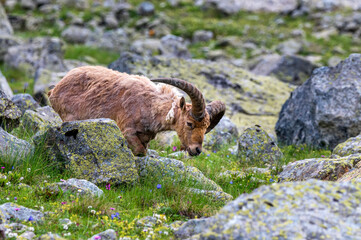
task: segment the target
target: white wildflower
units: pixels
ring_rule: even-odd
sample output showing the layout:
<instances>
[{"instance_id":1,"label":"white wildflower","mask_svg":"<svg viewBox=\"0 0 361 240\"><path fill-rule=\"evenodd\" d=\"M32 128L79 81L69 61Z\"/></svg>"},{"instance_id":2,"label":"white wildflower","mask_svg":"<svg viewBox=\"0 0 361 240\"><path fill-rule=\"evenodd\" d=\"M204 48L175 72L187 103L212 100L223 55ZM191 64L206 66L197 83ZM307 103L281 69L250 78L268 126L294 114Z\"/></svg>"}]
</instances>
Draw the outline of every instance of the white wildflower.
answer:
<instances>
[{"instance_id":1,"label":"white wildflower","mask_svg":"<svg viewBox=\"0 0 361 240\"><path fill-rule=\"evenodd\" d=\"M40 209L43 213L44 210L44 207L42 206L41 205Z\"/></svg>"},{"instance_id":2,"label":"white wildflower","mask_svg":"<svg viewBox=\"0 0 361 240\"><path fill-rule=\"evenodd\" d=\"M64 236L70 236L71 234L69 231L68 233L64 233Z\"/></svg>"},{"instance_id":3,"label":"white wildflower","mask_svg":"<svg viewBox=\"0 0 361 240\"><path fill-rule=\"evenodd\" d=\"M163 232L165 233L163 234L168 235L168 232L166 231Z\"/></svg>"},{"instance_id":4,"label":"white wildflower","mask_svg":"<svg viewBox=\"0 0 361 240\"><path fill-rule=\"evenodd\" d=\"M68 230L68 225L63 225L63 229L66 230Z\"/></svg>"},{"instance_id":5,"label":"white wildflower","mask_svg":"<svg viewBox=\"0 0 361 240\"><path fill-rule=\"evenodd\" d=\"M28 227L28 230L34 232L34 227Z\"/></svg>"},{"instance_id":6,"label":"white wildflower","mask_svg":"<svg viewBox=\"0 0 361 240\"><path fill-rule=\"evenodd\" d=\"M8 236L10 238L14 237L17 238L18 236L18 234L16 233L9 233Z\"/></svg>"},{"instance_id":7,"label":"white wildflower","mask_svg":"<svg viewBox=\"0 0 361 240\"><path fill-rule=\"evenodd\" d=\"M31 172L31 168L27 168L27 171L30 172Z\"/></svg>"},{"instance_id":8,"label":"white wildflower","mask_svg":"<svg viewBox=\"0 0 361 240\"><path fill-rule=\"evenodd\" d=\"M20 177L19 181L22 181L24 178L25 177Z\"/></svg>"},{"instance_id":9,"label":"white wildflower","mask_svg":"<svg viewBox=\"0 0 361 240\"><path fill-rule=\"evenodd\" d=\"M7 182L6 185L9 186L12 184L9 182Z\"/></svg>"},{"instance_id":10,"label":"white wildflower","mask_svg":"<svg viewBox=\"0 0 361 240\"><path fill-rule=\"evenodd\" d=\"M96 211L94 210L89 211L93 214L96 214Z\"/></svg>"},{"instance_id":11,"label":"white wildflower","mask_svg":"<svg viewBox=\"0 0 361 240\"><path fill-rule=\"evenodd\" d=\"M93 206L88 206L88 209L91 209L92 207Z\"/></svg>"}]
</instances>

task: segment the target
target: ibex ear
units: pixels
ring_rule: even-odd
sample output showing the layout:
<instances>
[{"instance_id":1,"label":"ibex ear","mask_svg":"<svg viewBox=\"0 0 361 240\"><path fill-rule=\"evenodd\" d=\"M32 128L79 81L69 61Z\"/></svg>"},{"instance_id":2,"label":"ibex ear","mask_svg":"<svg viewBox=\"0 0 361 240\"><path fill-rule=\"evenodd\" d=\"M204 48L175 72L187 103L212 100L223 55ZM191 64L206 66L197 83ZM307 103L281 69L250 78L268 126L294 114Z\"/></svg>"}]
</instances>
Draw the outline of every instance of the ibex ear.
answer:
<instances>
[{"instance_id":1,"label":"ibex ear","mask_svg":"<svg viewBox=\"0 0 361 240\"><path fill-rule=\"evenodd\" d=\"M181 97L179 105L180 105L181 110L185 110L185 108L186 104L185 99L184 97Z\"/></svg>"}]
</instances>

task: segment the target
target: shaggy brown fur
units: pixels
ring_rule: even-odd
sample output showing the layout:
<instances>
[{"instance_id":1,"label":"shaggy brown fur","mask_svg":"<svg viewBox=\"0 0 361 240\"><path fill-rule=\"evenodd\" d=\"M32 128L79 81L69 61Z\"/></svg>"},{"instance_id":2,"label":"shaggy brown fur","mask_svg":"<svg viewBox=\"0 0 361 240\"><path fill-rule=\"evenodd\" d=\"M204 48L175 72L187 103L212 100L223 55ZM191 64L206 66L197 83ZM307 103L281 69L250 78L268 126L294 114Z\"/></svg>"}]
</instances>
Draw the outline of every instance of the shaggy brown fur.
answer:
<instances>
[{"instance_id":1,"label":"shaggy brown fur","mask_svg":"<svg viewBox=\"0 0 361 240\"><path fill-rule=\"evenodd\" d=\"M192 155L197 155L201 152L202 148L203 137L211 123L207 111L202 121L198 122L191 117L191 105L185 103L184 98L177 97L171 88L165 85L156 85L146 77L117 72L103 67L95 66L87 66L73 69L48 93L50 102L55 111L58 112L63 121L69 121L90 119L97 118L109 118L115 121L125 137L132 151L136 155L145 155L148 143L153 139L158 132L169 130L175 130L181 140L183 147ZM174 117L166 120L168 114L172 107L172 103L174 107Z\"/></svg>"}]
</instances>

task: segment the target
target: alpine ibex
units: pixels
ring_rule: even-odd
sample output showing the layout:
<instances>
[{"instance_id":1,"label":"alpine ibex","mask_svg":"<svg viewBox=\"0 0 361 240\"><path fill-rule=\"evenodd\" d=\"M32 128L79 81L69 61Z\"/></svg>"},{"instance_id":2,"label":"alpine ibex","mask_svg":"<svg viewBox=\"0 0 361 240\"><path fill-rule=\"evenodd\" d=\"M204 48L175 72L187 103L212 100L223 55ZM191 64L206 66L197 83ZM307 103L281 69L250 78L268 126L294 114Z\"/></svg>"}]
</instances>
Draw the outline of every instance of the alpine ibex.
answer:
<instances>
[{"instance_id":1,"label":"alpine ibex","mask_svg":"<svg viewBox=\"0 0 361 240\"><path fill-rule=\"evenodd\" d=\"M63 121L71 121L98 118L109 118L115 120L118 126L125 137L134 155L146 155L148 142L154 138L159 131L176 130L182 145L182 149L187 150L191 156L201 154L204 135L216 126L225 113L225 104L220 101L214 101L206 105L202 93L190 83L180 79L168 78L148 79L147 77L122 73L98 66L86 66L73 69L48 93L49 99L55 111L59 114ZM156 85L154 82L164 83L177 87L189 95L192 104L186 103L184 97L178 97L171 87L163 84Z\"/></svg>"}]
</instances>

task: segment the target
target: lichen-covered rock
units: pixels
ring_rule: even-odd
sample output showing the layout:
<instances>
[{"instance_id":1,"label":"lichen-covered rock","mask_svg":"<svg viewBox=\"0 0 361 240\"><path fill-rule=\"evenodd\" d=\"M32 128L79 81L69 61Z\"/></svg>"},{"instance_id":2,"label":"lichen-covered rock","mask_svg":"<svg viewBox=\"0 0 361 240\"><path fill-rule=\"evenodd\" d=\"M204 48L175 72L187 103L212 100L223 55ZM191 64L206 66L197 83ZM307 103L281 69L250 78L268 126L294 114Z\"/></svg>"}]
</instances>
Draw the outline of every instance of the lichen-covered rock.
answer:
<instances>
[{"instance_id":1,"label":"lichen-covered rock","mask_svg":"<svg viewBox=\"0 0 361 240\"><path fill-rule=\"evenodd\" d=\"M128 147L125 139L114 121L109 119L93 119L91 120L68 122L63 123L60 128L51 128L47 130L47 136L49 147L51 145L50 154L55 161L64 161L65 167L72 170L76 178L87 180L95 184L112 182L113 184L126 183L131 183L138 179L138 173L136 168L134 156Z\"/></svg>"},{"instance_id":2,"label":"lichen-covered rock","mask_svg":"<svg viewBox=\"0 0 361 240\"><path fill-rule=\"evenodd\" d=\"M2 90L7 96L7 97L11 98L13 97L13 93L5 77L2 73L0 69L0 90Z\"/></svg>"},{"instance_id":3,"label":"lichen-covered rock","mask_svg":"<svg viewBox=\"0 0 361 240\"><path fill-rule=\"evenodd\" d=\"M117 238L116 232L112 229L109 229L105 231L95 235L88 239L89 240L94 240L98 239L105 240L116 240Z\"/></svg>"},{"instance_id":4,"label":"lichen-covered rock","mask_svg":"<svg viewBox=\"0 0 361 240\"><path fill-rule=\"evenodd\" d=\"M316 66L309 61L303 58L297 56L293 56L285 55L287 56L282 56L275 54L271 55L261 56L259 60L255 66L251 68L253 73L258 74L256 75L274 76L282 81L293 84L300 85L306 81L309 78Z\"/></svg>"},{"instance_id":5,"label":"lichen-covered rock","mask_svg":"<svg viewBox=\"0 0 361 240\"><path fill-rule=\"evenodd\" d=\"M175 234L176 238L181 239L185 239L202 232L202 230L206 227L207 221L207 219L190 219L181 225L175 232Z\"/></svg>"},{"instance_id":6,"label":"lichen-covered rock","mask_svg":"<svg viewBox=\"0 0 361 240\"><path fill-rule=\"evenodd\" d=\"M9 223L10 216L9 215L5 210L6 209L2 209L0 206L0 224L4 224Z\"/></svg>"},{"instance_id":7,"label":"lichen-covered rock","mask_svg":"<svg viewBox=\"0 0 361 240\"><path fill-rule=\"evenodd\" d=\"M23 113L23 115L26 110L34 110L41 107L37 101L29 94L25 93L23 94L15 94L11 99L11 100L20 110Z\"/></svg>"},{"instance_id":8,"label":"lichen-covered rock","mask_svg":"<svg viewBox=\"0 0 361 240\"><path fill-rule=\"evenodd\" d=\"M261 127L256 125L255 127L246 129L243 133L238 140L238 149L237 156L245 161L256 162L274 165L278 163L283 156L283 155L276 143Z\"/></svg>"},{"instance_id":9,"label":"lichen-covered rock","mask_svg":"<svg viewBox=\"0 0 361 240\"><path fill-rule=\"evenodd\" d=\"M351 137L357 136L361 131L361 116L359 113L361 109L360 101L361 97L361 54L351 54L347 59L340 63L335 67L322 67L314 70L312 76L301 86L296 89L282 107L276 127L277 136L280 142L287 144L306 144L314 146L334 148L335 146Z\"/></svg>"},{"instance_id":10,"label":"lichen-covered rock","mask_svg":"<svg viewBox=\"0 0 361 240\"><path fill-rule=\"evenodd\" d=\"M184 224L175 234L178 239L206 240L237 239L337 239L352 239L356 236L361 236L360 220L361 218L360 206L361 202L361 183L338 183L314 180L304 182L298 182L275 184L261 187L249 194L243 194L220 210L218 214L212 217L205 219L204 223L188 225Z\"/></svg>"},{"instance_id":11,"label":"lichen-covered rock","mask_svg":"<svg viewBox=\"0 0 361 240\"><path fill-rule=\"evenodd\" d=\"M27 128L32 129L35 131L42 130L46 129L48 126L55 127L59 126L63 123L59 115L50 107L48 106L44 106L46 107L41 107L34 110L26 110L22 118L22 125L26 126Z\"/></svg>"},{"instance_id":12,"label":"lichen-covered rock","mask_svg":"<svg viewBox=\"0 0 361 240\"><path fill-rule=\"evenodd\" d=\"M4 128L9 131L18 126L20 122L21 112L18 108L8 97L0 88L0 127Z\"/></svg>"},{"instance_id":13,"label":"lichen-covered rock","mask_svg":"<svg viewBox=\"0 0 361 240\"><path fill-rule=\"evenodd\" d=\"M9 202L1 205L0 204L0 209L1 209L6 212L7 215L11 218L15 219L19 221L33 221L38 222L43 221L44 215L42 212L28 208L18 205L14 203Z\"/></svg>"},{"instance_id":14,"label":"lichen-covered rock","mask_svg":"<svg viewBox=\"0 0 361 240\"><path fill-rule=\"evenodd\" d=\"M38 240L67 240L65 239L60 236L56 234L54 234L50 232L45 234L44 234L39 237Z\"/></svg>"},{"instance_id":15,"label":"lichen-covered rock","mask_svg":"<svg viewBox=\"0 0 361 240\"><path fill-rule=\"evenodd\" d=\"M86 195L84 194L95 196L99 196L103 195L103 191L100 189L94 184L86 180L80 179L76 179L72 178L70 179L61 181L61 182L48 185L46 188L48 192L53 192L54 195L56 195L60 192L59 188L61 188L62 192L68 192L68 191L74 194Z\"/></svg>"},{"instance_id":16,"label":"lichen-covered rock","mask_svg":"<svg viewBox=\"0 0 361 240\"><path fill-rule=\"evenodd\" d=\"M224 116L216 126L211 132L205 135L203 146L212 150L218 150L223 146L229 144L235 144L238 136L238 133L237 126L233 123L231 121L228 117Z\"/></svg>"},{"instance_id":17,"label":"lichen-covered rock","mask_svg":"<svg viewBox=\"0 0 361 240\"><path fill-rule=\"evenodd\" d=\"M288 97L293 88L273 77L257 76L249 72L230 63L224 62L214 62L199 60L173 59L169 59L161 57L146 58L131 53L123 52L119 59L109 65L111 69L132 74L144 75L150 78L165 77L175 77L184 79L194 84L197 88L201 89L206 101L221 100L226 103L227 109L226 113L235 124L242 130L255 124L256 123L263 126L266 131L273 132L281 106Z\"/></svg>"},{"instance_id":18,"label":"lichen-covered rock","mask_svg":"<svg viewBox=\"0 0 361 240\"><path fill-rule=\"evenodd\" d=\"M355 155L355 156L352 155L350 156L333 159L327 158L321 158L307 159L294 162L287 165L279 175L278 177L280 181L302 181L310 179L317 179L322 180L335 181L355 166L361 159L361 155L359 156Z\"/></svg>"},{"instance_id":19,"label":"lichen-covered rock","mask_svg":"<svg viewBox=\"0 0 361 240\"><path fill-rule=\"evenodd\" d=\"M349 181L356 180L360 181L361 177L361 161L356 164L356 165L341 177L336 181L341 182L345 182Z\"/></svg>"},{"instance_id":20,"label":"lichen-covered rock","mask_svg":"<svg viewBox=\"0 0 361 240\"><path fill-rule=\"evenodd\" d=\"M63 56L62 43L59 38L51 37L38 37L31 39L26 43L16 46L10 47L7 53L4 58L4 62L10 67L17 69L27 70L30 74L34 74L38 68L44 68L48 69L52 71L60 72L66 70L63 60Z\"/></svg>"},{"instance_id":21,"label":"lichen-covered rock","mask_svg":"<svg viewBox=\"0 0 361 240\"><path fill-rule=\"evenodd\" d=\"M157 178L168 177L175 181L187 180L193 182L198 187L204 187L206 186L208 190L223 191L221 187L216 184L215 182L204 176L202 172L196 168L189 166L185 166L183 162L173 159L161 157L155 158L147 156L137 158L137 164L139 168L139 175L142 177L153 176L151 177Z\"/></svg>"},{"instance_id":22,"label":"lichen-covered rock","mask_svg":"<svg viewBox=\"0 0 361 240\"><path fill-rule=\"evenodd\" d=\"M216 200L214 201L218 201L227 202L233 200L233 196L229 194L222 191L217 191L207 190L192 188L188 188L189 192L198 194L203 195L210 198L211 199Z\"/></svg>"},{"instance_id":23,"label":"lichen-covered rock","mask_svg":"<svg viewBox=\"0 0 361 240\"><path fill-rule=\"evenodd\" d=\"M341 157L350 155L355 154L361 154L361 135L358 135L358 136L350 138L346 141L337 145L333 150L333 154Z\"/></svg>"},{"instance_id":24,"label":"lichen-covered rock","mask_svg":"<svg viewBox=\"0 0 361 240\"><path fill-rule=\"evenodd\" d=\"M33 146L28 142L24 140L19 139L0 128L0 157L4 157L12 159L16 159L21 158L33 153Z\"/></svg>"}]
</instances>

